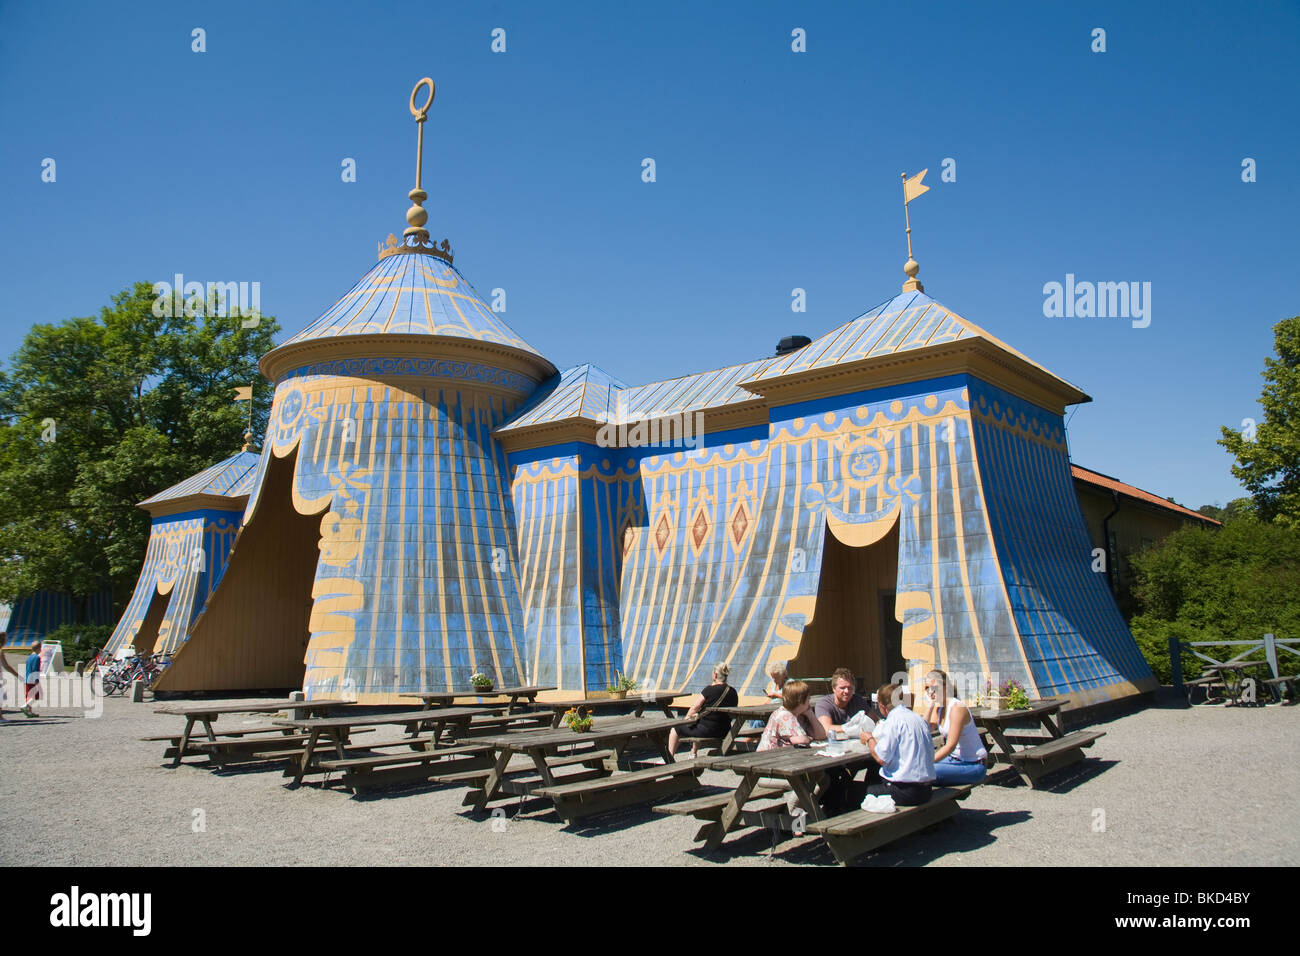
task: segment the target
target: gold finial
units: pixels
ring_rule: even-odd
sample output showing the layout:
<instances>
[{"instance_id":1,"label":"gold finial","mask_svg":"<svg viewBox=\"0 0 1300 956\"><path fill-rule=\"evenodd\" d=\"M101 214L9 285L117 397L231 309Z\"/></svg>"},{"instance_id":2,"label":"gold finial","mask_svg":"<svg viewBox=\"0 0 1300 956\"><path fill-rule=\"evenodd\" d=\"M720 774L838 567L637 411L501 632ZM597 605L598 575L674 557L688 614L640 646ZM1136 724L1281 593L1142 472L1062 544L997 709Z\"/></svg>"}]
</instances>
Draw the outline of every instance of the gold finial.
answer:
<instances>
[{"instance_id":1,"label":"gold finial","mask_svg":"<svg viewBox=\"0 0 1300 956\"><path fill-rule=\"evenodd\" d=\"M246 430L243 436L244 442L241 451L243 452L247 452L251 451L251 444L253 436L253 432L251 430Z\"/></svg>"},{"instance_id":2,"label":"gold finial","mask_svg":"<svg viewBox=\"0 0 1300 956\"><path fill-rule=\"evenodd\" d=\"M902 288L904 292L911 291L924 292L924 287L916 277L919 271L919 265L913 256L911 243L910 216L908 210L908 203L930 189L930 187L923 185L923 179L928 171L927 167L910 179L904 171L901 175L903 181L906 231L908 248L908 259L904 267L904 272L910 277L903 284Z\"/></svg>"},{"instance_id":3,"label":"gold finial","mask_svg":"<svg viewBox=\"0 0 1300 956\"><path fill-rule=\"evenodd\" d=\"M406 212L407 225L400 243L391 233L386 243L379 243L379 259L402 253L418 253L434 255L450 263L453 259L449 240L444 239L440 247L432 243L426 226L428 214L421 204L429 197L422 187L423 126L427 118L427 112L435 97L435 85L431 78L425 77L417 82L410 95L409 108L417 123L417 158L415 187L407 194L413 204ZM417 106L416 100L421 90L427 87L428 97L422 106Z\"/></svg>"}]
</instances>

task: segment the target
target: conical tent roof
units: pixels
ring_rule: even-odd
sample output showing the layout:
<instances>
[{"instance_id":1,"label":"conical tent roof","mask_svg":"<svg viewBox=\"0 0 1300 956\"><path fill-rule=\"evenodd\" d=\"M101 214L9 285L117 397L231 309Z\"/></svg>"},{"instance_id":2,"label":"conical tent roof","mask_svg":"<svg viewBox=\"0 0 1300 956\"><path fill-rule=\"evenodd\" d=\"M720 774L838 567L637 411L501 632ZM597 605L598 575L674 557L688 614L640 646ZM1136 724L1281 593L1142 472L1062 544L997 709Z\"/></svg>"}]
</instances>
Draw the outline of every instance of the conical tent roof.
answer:
<instances>
[{"instance_id":1,"label":"conical tent roof","mask_svg":"<svg viewBox=\"0 0 1300 956\"><path fill-rule=\"evenodd\" d=\"M204 498L227 498L236 499L247 495L252 487L260 455L252 452L242 451L138 503L140 507L155 513L164 506L178 503L188 499L195 499L195 505L202 505Z\"/></svg>"},{"instance_id":2,"label":"conical tent roof","mask_svg":"<svg viewBox=\"0 0 1300 956\"><path fill-rule=\"evenodd\" d=\"M302 342L348 336L382 334L423 335L462 339L507 346L542 357L491 309L455 266L433 255L399 254L386 255L319 318L281 344L280 348Z\"/></svg>"}]
</instances>

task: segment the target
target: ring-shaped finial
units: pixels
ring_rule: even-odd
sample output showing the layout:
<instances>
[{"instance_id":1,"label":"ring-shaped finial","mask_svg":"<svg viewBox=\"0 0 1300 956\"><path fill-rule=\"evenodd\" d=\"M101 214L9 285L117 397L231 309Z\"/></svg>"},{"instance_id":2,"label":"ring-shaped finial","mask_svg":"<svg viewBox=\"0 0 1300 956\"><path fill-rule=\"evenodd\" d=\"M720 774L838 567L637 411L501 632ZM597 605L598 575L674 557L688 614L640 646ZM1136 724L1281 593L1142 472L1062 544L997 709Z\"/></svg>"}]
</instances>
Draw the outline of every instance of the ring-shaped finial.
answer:
<instances>
[{"instance_id":1,"label":"ring-shaped finial","mask_svg":"<svg viewBox=\"0 0 1300 956\"><path fill-rule=\"evenodd\" d=\"M410 111L418 120L423 121L435 97L435 85L431 78L425 77L418 81L412 91L409 105ZM428 99L423 107L416 108L416 97L420 90L427 85L428 91Z\"/></svg>"}]
</instances>

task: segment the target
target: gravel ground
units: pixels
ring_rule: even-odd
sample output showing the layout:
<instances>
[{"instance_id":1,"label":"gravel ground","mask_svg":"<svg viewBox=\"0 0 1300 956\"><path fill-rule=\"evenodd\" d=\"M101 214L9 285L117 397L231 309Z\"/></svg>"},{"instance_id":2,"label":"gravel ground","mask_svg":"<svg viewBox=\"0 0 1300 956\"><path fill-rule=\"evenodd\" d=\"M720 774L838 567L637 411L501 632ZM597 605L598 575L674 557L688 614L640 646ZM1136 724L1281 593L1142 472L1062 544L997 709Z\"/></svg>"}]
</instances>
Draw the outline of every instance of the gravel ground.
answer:
<instances>
[{"instance_id":1,"label":"gravel ground","mask_svg":"<svg viewBox=\"0 0 1300 956\"><path fill-rule=\"evenodd\" d=\"M162 744L141 742L140 737L180 731L181 719L153 713L153 706L112 698L98 720L61 710L34 720L8 710L0 727L0 801L9 822L0 832L0 865L517 865L538 864L695 866L728 865L834 865L832 857L818 838L785 839L772 854L771 834L753 829L730 837L720 852L706 859L690 848L698 821L637 810L567 826L541 801L509 804L504 829L467 815L459 788L411 790L356 799L337 787L286 789L278 769L216 773L198 763L172 770L162 764ZM956 818L858 861L872 865L1114 865L1169 866L1235 864L1300 865L1300 831L1293 823L1300 799L1300 766L1295 735L1300 708L1273 705L1265 708L1178 707L1165 691L1165 702L1095 726L1106 731L1084 763L1058 773L1042 791L1004 780L977 786ZM703 781L734 786L735 775L706 772ZM262 721L266 718L227 714L222 725ZM122 839L124 825L152 839ZM364 739L395 736L387 728ZM206 827L194 833L199 809Z\"/></svg>"}]
</instances>

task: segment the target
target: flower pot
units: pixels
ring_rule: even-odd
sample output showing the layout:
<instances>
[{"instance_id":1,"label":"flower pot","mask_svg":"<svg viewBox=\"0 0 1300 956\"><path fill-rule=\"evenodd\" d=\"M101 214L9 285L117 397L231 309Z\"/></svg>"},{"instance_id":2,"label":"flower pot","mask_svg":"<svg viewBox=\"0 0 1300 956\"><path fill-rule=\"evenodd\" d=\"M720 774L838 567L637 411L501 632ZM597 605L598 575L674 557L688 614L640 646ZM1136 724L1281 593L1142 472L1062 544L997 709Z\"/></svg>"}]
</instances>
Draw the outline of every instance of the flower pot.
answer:
<instances>
[{"instance_id":1,"label":"flower pot","mask_svg":"<svg viewBox=\"0 0 1300 956\"><path fill-rule=\"evenodd\" d=\"M609 694L612 699L620 700L624 700L627 694L627 690L618 690L614 691L610 691Z\"/></svg>"},{"instance_id":2,"label":"flower pot","mask_svg":"<svg viewBox=\"0 0 1300 956\"><path fill-rule=\"evenodd\" d=\"M493 685L489 684L485 686L473 686L473 691L479 695L485 695L491 693Z\"/></svg>"},{"instance_id":3,"label":"flower pot","mask_svg":"<svg viewBox=\"0 0 1300 956\"><path fill-rule=\"evenodd\" d=\"M983 706L988 710L996 712L1006 708L1006 698L1002 696L994 696L985 698Z\"/></svg>"}]
</instances>

